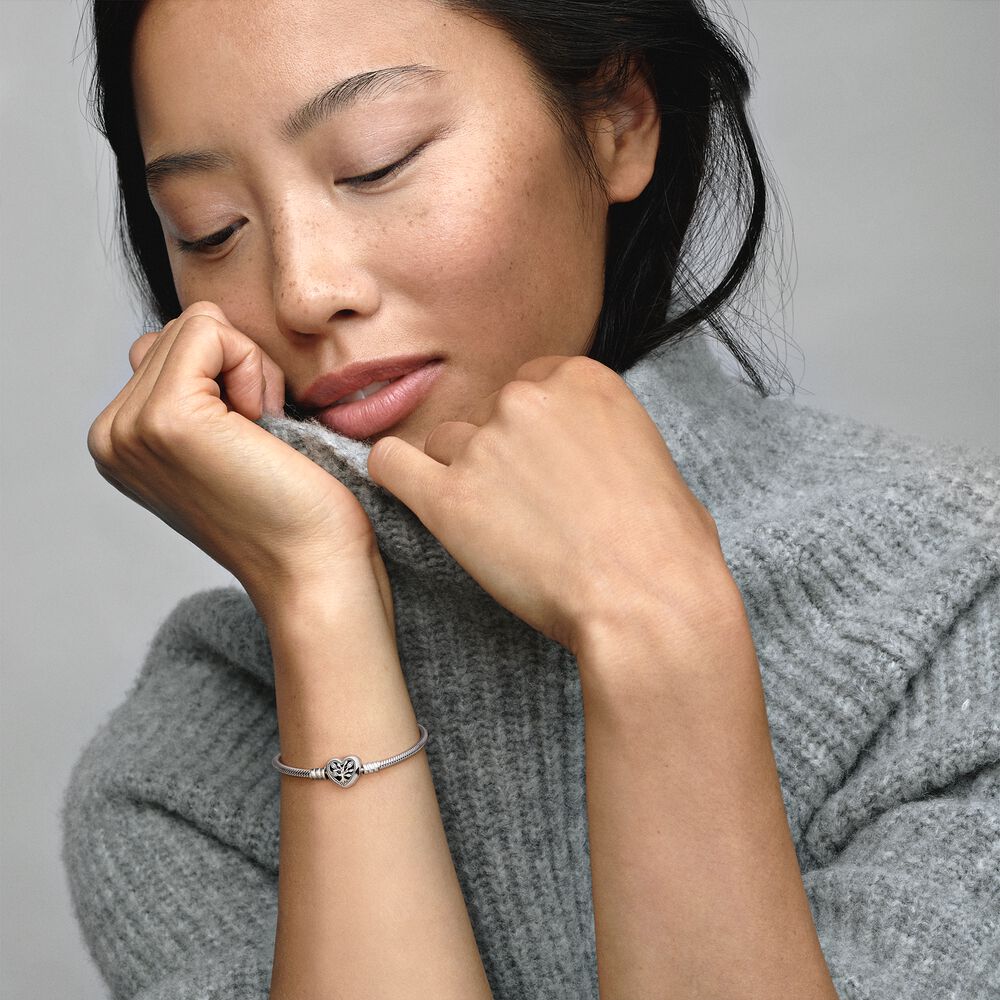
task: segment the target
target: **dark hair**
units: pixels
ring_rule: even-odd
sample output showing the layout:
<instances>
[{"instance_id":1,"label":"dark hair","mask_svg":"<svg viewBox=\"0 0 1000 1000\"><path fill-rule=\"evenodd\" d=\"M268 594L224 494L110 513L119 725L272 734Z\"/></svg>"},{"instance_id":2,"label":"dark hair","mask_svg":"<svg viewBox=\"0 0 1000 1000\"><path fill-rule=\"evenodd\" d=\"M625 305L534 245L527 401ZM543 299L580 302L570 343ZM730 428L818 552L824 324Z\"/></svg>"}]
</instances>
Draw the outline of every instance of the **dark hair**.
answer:
<instances>
[{"instance_id":1,"label":"dark hair","mask_svg":"<svg viewBox=\"0 0 1000 1000\"><path fill-rule=\"evenodd\" d=\"M751 275L761 249L769 203L765 168L745 106L751 90L747 59L734 41L712 22L704 0L437 0L442 4L504 30L525 54L543 98L589 178L604 187L581 119L616 98L635 70L647 74L661 114L660 144L652 180L634 201L609 206L604 298L589 356L621 373L655 348L707 324L738 361L761 396L770 394L746 347L732 332L721 312ZM124 261L146 310L163 324L181 312L160 223L148 195L132 97L130 51L135 28L146 1L92 0L95 57L89 100L95 126L107 140L116 158L118 190L117 223ZM697 257L701 241L717 256L729 257L718 250L738 216L739 245L725 273L708 292L698 277L713 261Z\"/></svg>"}]
</instances>

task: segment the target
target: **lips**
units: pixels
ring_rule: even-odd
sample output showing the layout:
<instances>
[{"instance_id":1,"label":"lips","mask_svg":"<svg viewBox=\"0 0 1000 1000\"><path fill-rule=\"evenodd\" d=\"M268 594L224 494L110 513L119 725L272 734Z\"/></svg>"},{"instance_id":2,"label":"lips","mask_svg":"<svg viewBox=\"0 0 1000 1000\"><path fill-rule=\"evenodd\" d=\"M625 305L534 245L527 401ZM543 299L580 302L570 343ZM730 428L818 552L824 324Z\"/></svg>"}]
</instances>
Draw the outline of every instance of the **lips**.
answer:
<instances>
[{"instance_id":1,"label":"lips","mask_svg":"<svg viewBox=\"0 0 1000 1000\"><path fill-rule=\"evenodd\" d=\"M354 362L315 380L293 404L308 419L314 419L337 432L355 439L369 438L392 427L410 415L430 392L432 385L444 369L444 359L430 355L409 355Z\"/></svg>"},{"instance_id":2,"label":"lips","mask_svg":"<svg viewBox=\"0 0 1000 1000\"><path fill-rule=\"evenodd\" d=\"M408 355L389 358L355 362L315 380L299 398L298 405L306 411L319 411L339 402L344 403L345 398L359 391L368 389L373 394L376 390L371 388L374 384L394 381L437 359L428 355Z\"/></svg>"},{"instance_id":3,"label":"lips","mask_svg":"<svg viewBox=\"0 0 1000 1000\"><path fill-rule=\"evenodd\" d=\"M341 404L362 399L372 395L380 389L390 384L392 380L375 382L335 401L332 405L341 405Z\"/></svg>"}]
</instances>

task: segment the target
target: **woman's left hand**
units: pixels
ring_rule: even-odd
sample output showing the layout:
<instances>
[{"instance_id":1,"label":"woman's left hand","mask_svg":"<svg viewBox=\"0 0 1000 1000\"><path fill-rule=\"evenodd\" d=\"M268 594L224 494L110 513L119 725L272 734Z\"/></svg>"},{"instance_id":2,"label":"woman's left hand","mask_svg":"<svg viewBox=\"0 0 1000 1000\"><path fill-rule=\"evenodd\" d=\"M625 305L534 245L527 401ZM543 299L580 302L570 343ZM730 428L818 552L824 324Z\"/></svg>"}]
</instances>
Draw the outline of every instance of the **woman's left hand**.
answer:
<instances>
[{"instance_id":1,"label":"woman's left hand","mask_svg":"<svg viewBox=\"0 0 1000 1000\"><path fill-rule=\"evenodd\" d=\"M732 598L733 582L722 553L714 519L686 485L656 425L617 372L584 356L545 356L522 364L513 380L489 396L470 414L471 422L447 421L432 429L422 450L392 435L380 439L372 446L368 466L372 479L400 499L480 585L500 603L528 624L578 655L590 631L634 601L654 602L664 615L710 615L716 597Z\"/></svg>"}]
</instances>

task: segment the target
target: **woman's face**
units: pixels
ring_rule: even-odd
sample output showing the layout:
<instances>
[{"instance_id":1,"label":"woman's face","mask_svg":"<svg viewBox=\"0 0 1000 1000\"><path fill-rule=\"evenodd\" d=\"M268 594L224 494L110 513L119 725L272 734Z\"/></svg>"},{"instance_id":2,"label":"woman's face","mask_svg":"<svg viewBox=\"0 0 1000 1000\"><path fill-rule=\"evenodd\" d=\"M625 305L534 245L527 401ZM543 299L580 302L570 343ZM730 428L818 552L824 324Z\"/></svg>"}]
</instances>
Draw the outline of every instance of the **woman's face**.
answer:
<instances>
[{"instance_id":1,"label":"woman's face","mask_svg":"<svg viewBox=\"0 0 1000 1000\"><path fill-rule=\"evenodd\" d=\"M521 364L537 356L586 354L601 309L608 200L587 181L546 108L518 47L500 30L428 0L151 0L138 25L132 54L137 119L145 162L196 152L183 163L161 163L150 179L150 195L161 220L181 307L206 299L218 303L234 326L256 341L285 373L287 399L297 403L315 380L350 363L413 354L442 358L439 374L423 401L400 422L369 437L392 433L418 446L441 420L465 419L470 407L511 379ZM636 196L648 180L633 168L614 175L615 140L606 134L595 141L622 201ZM428 68L388 72L373 86L347 89L339 102L309 103L341 80L363 73L417 65ZM356 179L407 158L396 174L367 184ZM185 250L177 242L207 238L217 245Z\"/></svg>"}]
</instances>

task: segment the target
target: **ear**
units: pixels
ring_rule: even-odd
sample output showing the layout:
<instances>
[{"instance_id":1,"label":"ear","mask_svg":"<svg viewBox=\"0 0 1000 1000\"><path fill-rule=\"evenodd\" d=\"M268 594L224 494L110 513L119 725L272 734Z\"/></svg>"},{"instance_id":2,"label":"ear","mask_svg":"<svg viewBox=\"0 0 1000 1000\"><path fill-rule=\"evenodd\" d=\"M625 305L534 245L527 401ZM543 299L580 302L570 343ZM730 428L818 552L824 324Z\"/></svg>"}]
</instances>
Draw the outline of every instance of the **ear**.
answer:
<instances>
[{"instance_id":1,"label":"ear","mask_svg":"<svg viewBox=\"0 0 1000 1000\"><path fill-rule=\"evenodd\" d=\"M657 105L648 67L644 60L630 57L628 69L628 82L611 107L594 119L591 125L595 157L605 179L610 203L632 201L645 189L653 175L659 145L661 117Z\"/></svg>"}]
</instances>

